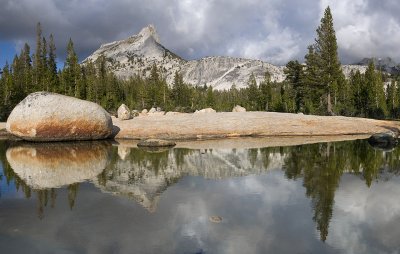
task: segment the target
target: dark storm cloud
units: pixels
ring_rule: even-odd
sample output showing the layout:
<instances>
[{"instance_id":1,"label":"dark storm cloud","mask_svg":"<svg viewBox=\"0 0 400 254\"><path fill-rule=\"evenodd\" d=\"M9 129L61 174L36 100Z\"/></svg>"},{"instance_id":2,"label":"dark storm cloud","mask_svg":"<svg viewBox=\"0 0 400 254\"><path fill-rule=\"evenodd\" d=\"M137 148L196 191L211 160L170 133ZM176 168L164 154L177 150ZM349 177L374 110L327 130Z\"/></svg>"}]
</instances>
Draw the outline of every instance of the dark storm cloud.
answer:
<instances>
[{"instance_id":1,"label":"dark storm cloud","mask_svg":"<svg viewBox=\"0 0 400 254\"><path fill-rule=\"evenodd\" d=\"M148 24L154 24L159 32L162 44L183 57L189 59L212 55L225 55L258 58L282 65L292 58L302 60L308 45L312 43L315 36L315 29L326 6L331 5L335 23L340 51L343 62L355 61L364 56L391 56L398 60L397 46L400 36L399 25L400 21L397 14L400 10L400 4L396 1L348 0L341 1L325 0L312 1L306 0L252 0L246 1L212 0L197 1L193 0L147 1L139 1L117 0L113 1L99 0L76 1L52 0L3 0L0 10L0 41L13 41L19 48L26 40L34 48L36 22L41 21L45 35L54 34L59 55L62 59L69 36L75 43L75 47L81 60L95 50L103 43L125 38L135 33Z\"/></svg>"}]
</instances>

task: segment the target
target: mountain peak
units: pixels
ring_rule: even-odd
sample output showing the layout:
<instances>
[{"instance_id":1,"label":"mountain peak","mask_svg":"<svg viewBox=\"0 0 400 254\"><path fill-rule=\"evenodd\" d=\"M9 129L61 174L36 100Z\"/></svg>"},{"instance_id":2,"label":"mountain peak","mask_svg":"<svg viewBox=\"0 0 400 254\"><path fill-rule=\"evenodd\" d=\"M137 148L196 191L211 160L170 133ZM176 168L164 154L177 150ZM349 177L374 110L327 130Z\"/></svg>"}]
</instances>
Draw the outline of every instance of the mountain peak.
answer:
<instances>
[{"instance_id":1,"label":"mountain peak","mask_svg":"<svg viewBox=\"0 0 400 254\"><path fill-rule=\"evenodd\" d=\"M157 43L161 43L160 42L159 36L154 25L150 24L149 25L143 28L142 29L139 33L139 34L137 35L142 36L143 40L146 40L148 38L153 37L153 38ZM135 34L134 36L136 36Z\"/></svg>"}]
</instances>

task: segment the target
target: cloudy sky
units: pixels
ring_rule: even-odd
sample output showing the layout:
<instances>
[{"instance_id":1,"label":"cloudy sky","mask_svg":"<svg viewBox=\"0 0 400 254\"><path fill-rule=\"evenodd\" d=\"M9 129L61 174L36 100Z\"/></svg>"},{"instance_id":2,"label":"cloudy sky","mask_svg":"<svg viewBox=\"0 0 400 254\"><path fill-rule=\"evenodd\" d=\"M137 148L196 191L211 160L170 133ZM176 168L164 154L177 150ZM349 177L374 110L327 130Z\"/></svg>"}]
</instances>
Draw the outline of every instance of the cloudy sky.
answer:
<instances>
[{"instance_id":1,"label":"cloudy sky","mask_svg":"<svg viewBox=\"0 0 400 254\"><path fill-rule=\"evenodd\" d=\"M390 56L399 62L400 58L399 44L400 38L400 2L396 0L274 0L205 0L201 1L191 0L150 0L146 1L130 0L88 0L84 1L72 0L0 0L0 67L16 53L26 41L34 48L36 22L41 21L46 37L52 32L56 39L57 53L62 63L64 57L66 44L70 36L73 40L81 61L103 43L125 38L139 32L141 28L149 24L155 24L164 46L186 59L194 59L214 55L225 55L261 59L276 64L283 64L292 59L303 60L307 46L313 42L316 28L327 5L331 5L337 34L341 60L345 63L352 63L364 57L381 57Z\"/></svg>"}]
</instances>

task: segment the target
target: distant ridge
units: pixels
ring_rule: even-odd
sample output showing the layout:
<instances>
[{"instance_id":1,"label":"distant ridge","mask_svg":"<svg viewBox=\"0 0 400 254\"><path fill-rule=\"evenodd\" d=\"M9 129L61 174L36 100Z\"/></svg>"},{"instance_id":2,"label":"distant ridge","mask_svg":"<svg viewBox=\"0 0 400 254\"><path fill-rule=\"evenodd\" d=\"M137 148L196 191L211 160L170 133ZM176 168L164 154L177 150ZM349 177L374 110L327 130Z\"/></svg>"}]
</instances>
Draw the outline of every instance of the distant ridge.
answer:
<instances>
[{"instance_id":1,"label":"distant ridge","mask_svg":"<svg viewBox=\"0 0 400 254\"><path fill-rule=\"evenodd\" d=\"M391 58L390 57L380 58L372 57L374 58L364 58L360 61L353 64L357 65L368 66L368 64L372 61L377 69L391 74L400 74L400 65L397 63Z\"/></svg>"},{"instance_id":2,"label":"distant ridge","mask_svg":"<svg viewBox=\"0 0 400 254\"><path fill-rule=\"evenodd\" d=\"M83 61L84 63L90 60L94 61L103 54L106 58L108 68L116 74L118 78L127 79L135 74L146 77L150 74L151 66L155 63L161 70L168 83L172 84L174 75L176 71L182 74L184 81L193 85L207 85L219 90L228 89L234 85L238 88L247 87L247 83L249 78L253 72L258 83L264 80L264 76L267 71L271 74L271 80L279 82L285 80L284 66L276 66L260 60L221 56L206 57L201 59L188 61L175 54L163 46L160 42L156 29L153 25L149 25L141 30L138 34L130 36L126 39L104 44ZM346 76L355 69L365 72L366 67L363 65L344 65L343 70Z\"/></svg>"}]
</instances>

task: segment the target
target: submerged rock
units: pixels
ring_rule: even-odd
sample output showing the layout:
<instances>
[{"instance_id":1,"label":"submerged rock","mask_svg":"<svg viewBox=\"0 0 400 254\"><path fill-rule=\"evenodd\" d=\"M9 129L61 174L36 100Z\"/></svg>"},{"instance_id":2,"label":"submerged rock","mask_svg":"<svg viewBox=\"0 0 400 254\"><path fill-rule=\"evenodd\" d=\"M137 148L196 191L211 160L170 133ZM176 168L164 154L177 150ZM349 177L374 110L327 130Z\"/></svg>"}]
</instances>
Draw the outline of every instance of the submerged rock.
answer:
<instances>
[{"instance_id":1,"label":"submerged rock","mask_svg":"<svg viewBox=\"0 0 400 254\"><path fill-rule=\"evenodd\" d=\"M139 147L171 147L176 145L176 143L172 141L157 139L146 139L141 141L136 145Z\"/></svg>"},{"instance_id":2,"label":"submerged rock","mask_svg":"<svg viewBox=\"0 0 400 254\"><path fill-rule=\"evenodd\" d=\"M210 216L209 218L210 222L216 223L220 223L222 222L222 218L221 216L217 216L213 215L215 216Z\"/></svg>"},{"instance_id":3,"label":"submerged rock","mask_svg":"<svg viewBox=\"0 0 400 254\"><path fill-rule=\"evenodd\" d=\"M130 109L124 104L123 104L118 108L117 113L117 115L118 119L123 120L129 120L131 117Z\"/></svg>"},{"instance_id":4,"label":"submerged rock","mask_svg":"<svg viewBox=\"0 0 400 254\"><path fill-rule=\"evenodd\" d=\"M390 150L397 146L398 142L398 136L396 133L389 131L391 132L378 133L373 135L368 139L368 143L375 148L386 150Z\"/></svg>"},{"instance_id":5,"label":"submerged rock","mask_svg":"<svg viewBox=\"0 0 400 254\"><path fill-rule=\"evenodd\" d=\"M36 189L42 189L55 188L95 178L105 169L108 164L110 158L111 144L105 141L100 141L92 142L56 143L29 143L21 144L8 148L6 154L7 159L14 172L30 187Z\"/></svg>"},{"instance_id":6,"label":"submerged rock","mask_svg":"<svg viewBox=\"0 0 400 254\"><path fill-rule=\"evenodd\" d=\"M102 107L95 103L53 93L43 92L37 92L29 95L15 107L8 118L6 126L7 131L23 139L31 141L56 141L79 140L92 140L108 138L112 132L112 122L111 117Z\"/></svg>"}]
</instances>

